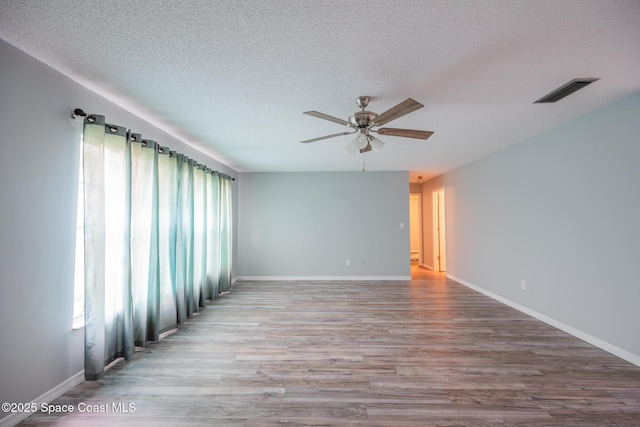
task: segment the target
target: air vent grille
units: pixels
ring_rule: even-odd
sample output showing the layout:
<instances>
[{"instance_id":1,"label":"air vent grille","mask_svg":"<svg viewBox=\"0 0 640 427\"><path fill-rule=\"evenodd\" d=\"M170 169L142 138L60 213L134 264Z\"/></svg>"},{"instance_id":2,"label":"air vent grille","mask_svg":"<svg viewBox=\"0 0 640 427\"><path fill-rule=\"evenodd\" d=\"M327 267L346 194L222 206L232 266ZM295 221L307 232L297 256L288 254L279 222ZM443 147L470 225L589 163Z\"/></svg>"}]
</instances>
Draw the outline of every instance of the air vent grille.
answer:
<instances>
[{"instance_id":1,"label":"air vent grille","mask_svg":"<svg viewBox=\"0 0 640 427\"><path fill-rule=\"evenodd\" d=\"M600 78L576 78L534 102L535 103L554 103L576 91L582 88L599 79Z\"/></svg>"}]
</instances>

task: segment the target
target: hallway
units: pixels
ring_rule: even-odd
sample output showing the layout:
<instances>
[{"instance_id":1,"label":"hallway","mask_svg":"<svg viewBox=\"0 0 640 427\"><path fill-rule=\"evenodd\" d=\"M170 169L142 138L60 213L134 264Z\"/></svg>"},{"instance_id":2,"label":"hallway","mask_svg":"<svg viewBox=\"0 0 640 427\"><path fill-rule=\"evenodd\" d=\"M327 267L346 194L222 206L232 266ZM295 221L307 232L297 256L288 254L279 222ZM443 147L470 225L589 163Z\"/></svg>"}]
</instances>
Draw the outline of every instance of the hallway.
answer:
<instances>
[{"instance_id":1,"label":"hallway","mask_svg":"<svg viewBox=\"0 0 640 427\"><path fill-rule=\"evenodd\" d=\"M426 268L420 266L416 264L411 264L411 276L412 280L437 280L441 279L446 278L446 272L435 272Z\"/></svg>"}]
</instances>

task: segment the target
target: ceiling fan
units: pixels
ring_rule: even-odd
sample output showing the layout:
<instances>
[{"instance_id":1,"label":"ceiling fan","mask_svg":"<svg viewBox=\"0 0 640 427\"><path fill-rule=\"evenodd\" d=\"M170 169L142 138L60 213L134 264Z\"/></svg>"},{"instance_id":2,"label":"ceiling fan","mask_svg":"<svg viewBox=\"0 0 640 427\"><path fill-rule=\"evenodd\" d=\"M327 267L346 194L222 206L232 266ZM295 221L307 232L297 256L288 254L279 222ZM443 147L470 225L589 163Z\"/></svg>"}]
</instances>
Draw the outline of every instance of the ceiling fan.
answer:
<instances>
[{"instance_id":1,"label":"ceiling fan","mask_svg":"<svg viewBox=\"0 0 640 427\"><path fill-rule=\"evenodd\" d=\"M432 131L427 131L393 128L375 128L424 107L421 103L409 98L381 114L365 110L371 98L367 96L361 96L356 99L356 104L362 109L350 116L348 121L315 111L303 112L305 114L344 125L353 130L302 141L300 143L309 143L330 138L357 133L356 137L345 149L353 154L380 150L385 143L370 133L427 140L432 134Z\"/></svg>"}]
</instances>

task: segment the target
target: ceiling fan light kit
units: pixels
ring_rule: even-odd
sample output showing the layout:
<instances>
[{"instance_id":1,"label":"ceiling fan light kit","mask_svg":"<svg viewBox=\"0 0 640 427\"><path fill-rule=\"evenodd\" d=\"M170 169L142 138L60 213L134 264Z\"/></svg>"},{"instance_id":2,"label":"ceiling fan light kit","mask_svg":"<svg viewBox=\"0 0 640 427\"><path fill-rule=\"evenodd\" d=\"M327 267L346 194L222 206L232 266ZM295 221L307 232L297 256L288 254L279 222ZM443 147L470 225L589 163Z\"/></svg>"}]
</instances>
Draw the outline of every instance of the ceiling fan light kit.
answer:
<instances>
[{"instance_id":1,"label":"ceiling fan light kit","mask_svg":"<svg viewBox=\"0 0 640 427\"><path fill-rule=\"evenodd\" d=\"M385 143L379 139L373 136L369 142L374 152L380 151L384 145Z\"/></svg>"},{"instance_id":2,"label":"ceiling fan light kit","mask_svg":"<svg viewBox=\"0 0 640 427\"><path fill-rule=\"evenodd\" d=\"M359 153L360 149L358 148L357 139L352 141L350 141L352 142L345 147L345 148L350 154L354 154L354 155Z\"/></svg>"},{"instance_id":3,"label":"ceiling fan light kit","mask_svg":"<svg viewBox=\"0 0 640 427\"><path fill-rule=\"evenodd\" d=\"M352 142L358 149L365 149L368 144L368 139L366 134L362 132L359 132L358 135Z\"/></svg>"},{"instance_id":4,"label":"ceiling fan light kit","mask_svg":"<svg viewBox=\"0 0 640 427\"><path fill-rule=\"evenodd\" d=\"M371 99L369 96L361 96L356 99L356 104L362 109L350 116L348 121L315 111L308 111L303 113L308 115L326 120L352 128L353 132L344 132L301 141L301 143L308 143L354 133L358 133L355 137L345 149L352 154L362 153L381 150L385 143L370 133L374 132L378 134L426 140L432 135L433 131L427 131L392 128L375 128L424 107L421 103L409 98L379 115L366 109Z\"/></svg>"},{"instance_id":5,"label":"ceiling fan light kit","mask_svg":"<svg viewBox=\"0 0 640 427\"><path fill-rule=\"evenodd\" d=\"M376 152L381 150L385 143L379 139L371 135L359 132L359 135L351 141L351 143L345 147L348 152L352 154L364 153L370 151Z\"/></svg>"}]
</instances>

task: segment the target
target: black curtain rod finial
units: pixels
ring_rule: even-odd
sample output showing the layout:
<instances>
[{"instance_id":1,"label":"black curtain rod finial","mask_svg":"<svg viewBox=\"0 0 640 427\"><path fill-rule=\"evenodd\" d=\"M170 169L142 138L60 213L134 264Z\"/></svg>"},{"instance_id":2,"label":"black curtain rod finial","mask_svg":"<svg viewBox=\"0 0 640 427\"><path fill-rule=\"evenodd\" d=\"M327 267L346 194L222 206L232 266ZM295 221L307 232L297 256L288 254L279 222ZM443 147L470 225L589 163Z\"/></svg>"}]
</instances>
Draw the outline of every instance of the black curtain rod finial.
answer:
<instances>
[{"instance_id":1,"label":"black curtain rod finial","mask_svg":"<svg viewBox=\"0 0 640 427\"><path fill-rule=\"evenodd\" d=\"M71 116L72 119L76 119L78 117L84 117L88 115L82 110L83 109L77 108L72 111Z\"/></svg>"},{"instance_id":2,"label":"black curtain rod finial","mask_svg":"<svg viewBox=\"0 0 640 427\"><path fill-rule=\"evenodd\" d=\"M83 120L82 119L87 115L82 109L78 108L75 108L71 113L69 121L72 127L76 128L80 128L82 125Z\"/></svg>"}]
</instances>

